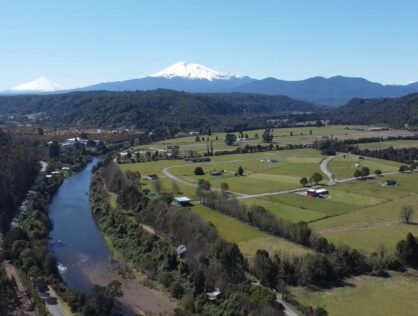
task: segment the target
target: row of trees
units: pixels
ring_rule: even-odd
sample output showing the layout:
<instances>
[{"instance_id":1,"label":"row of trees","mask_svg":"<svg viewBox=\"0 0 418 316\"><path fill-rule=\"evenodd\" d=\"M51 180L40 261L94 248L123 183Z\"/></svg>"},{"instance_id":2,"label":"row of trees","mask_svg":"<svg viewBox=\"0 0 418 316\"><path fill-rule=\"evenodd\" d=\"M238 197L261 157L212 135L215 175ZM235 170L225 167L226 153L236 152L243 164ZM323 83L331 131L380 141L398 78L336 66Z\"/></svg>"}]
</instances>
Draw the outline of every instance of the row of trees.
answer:
<instances>
[{"instance_id":1,"label":"row of trees","mask_svg":"<svg viewBox=\"0 0 418 316\"><path fill-rule=\"evenodd\" d=\"M220 193L212 192L205 192L203 200L204 204L216 210L231 216L267 232L312 249L320 253L305 257L291 260L283 258L278 258L283 266L279 265L275 268L275 272L282 270L279 282L276 274L267 284L275 284L279 286L280 282L293 285L302 284L313 284L321 286L330 283L337 282L346 277L369 273L380 275L385 275L385 269L404 270L404 262L399 255L392 255L384 252L367 257L356 250L345 247L337 247L311 230L306 223L292 223L277 219L271 212L260 206L241 205L237 200L231 199ZM258 269L255 265L253 269Z\"/></svg>"},{"instance_id":2,"label":"row of trees","mask_svg":"<svg viewBox=\"0 0 418 316\"><path fill-rule=\"evenodd\" d=\"M275 308L275 295L267 289L255 286L246 281L244 273L247 263L237 246L226 242L220 238L213 226L209 225L198 216L187 209L171 206L162 198L151 201L146 197L128 174L124 175L116 165L110 162L98 171L92 183L90 195L95 216L106 235L110 236L113 245L139 269L145 272L150 278L158 281L168 289L173 297L181 299L183 308L186 313L218 315L231 314L244 314L258 315L269 309L269 315L281 315L281 311ZM205 293L211 291L218 287L222 292L222 298L215 304L209 303ZM108 196L105 187L118 194L116 209L108 204ZM180 259L173 248L181 244L187 247L186 255ZM156 233L151 234L142 228L142 223L152 227ZM208 189L207 182L200 184Z\"/></svg>"}]
</instances>

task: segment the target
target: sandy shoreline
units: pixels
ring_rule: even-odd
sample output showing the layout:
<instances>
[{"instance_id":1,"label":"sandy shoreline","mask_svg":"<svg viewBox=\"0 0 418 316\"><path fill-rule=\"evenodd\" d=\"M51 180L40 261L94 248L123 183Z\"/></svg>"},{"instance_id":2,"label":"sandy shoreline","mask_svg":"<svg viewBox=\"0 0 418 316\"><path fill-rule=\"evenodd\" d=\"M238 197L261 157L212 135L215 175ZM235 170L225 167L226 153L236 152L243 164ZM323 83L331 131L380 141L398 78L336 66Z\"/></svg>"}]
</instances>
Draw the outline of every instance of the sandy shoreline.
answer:
<instances>
[{"instance_id":1,"label":"sandy shoreline","mask_svg":"<svg viewBox=\"0 0 418 316\"><path fill-rule=\"evenodd\" d=\"M123 296L119 299L120 303L128 309L123 311L127 314L136 315L172 315L176 305L167 295L144 285L135 280L122 278L117 272L117 268L112 267L112 262L108 261L102 264L86 267L83 271L90 282L97 285L104 286L115 280L121 282L122 286Z\"/></svg>"}]
</instances>

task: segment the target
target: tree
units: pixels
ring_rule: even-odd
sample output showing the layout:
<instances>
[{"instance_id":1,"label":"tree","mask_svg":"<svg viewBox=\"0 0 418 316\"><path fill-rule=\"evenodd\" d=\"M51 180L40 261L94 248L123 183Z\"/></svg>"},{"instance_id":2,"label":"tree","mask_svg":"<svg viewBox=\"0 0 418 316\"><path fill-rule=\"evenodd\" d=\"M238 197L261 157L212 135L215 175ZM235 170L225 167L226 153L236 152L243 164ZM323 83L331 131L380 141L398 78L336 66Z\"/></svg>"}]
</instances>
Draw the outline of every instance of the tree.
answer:
<instances>
[{"instance_id":1,"label":"tree","mask_svg":"<svg viewBox=\"0 0 418 316\"><path fill-rule=\"evenodd\" d=\"M270 129L268 128L266 129L265 129L262 135L263 142L266 143L271 143L273 139L274 136L273 135Z\"/></svg>"},{"instance_id":2,"label":"tree","mask_svg":"<svg viewBox=\"0 0 418 316\"><path fill-rule=\"evenodd\" d=\"M352 175L356 178L360 178L361 176L361 171L357 169L353 172L355 173Z\"/></svg>"},{"instance_id":3,"label":"tree","mask_svg":"<svg viewBox=\"0 0 418 316\"><path fill-rule=\"evenodd\" d=\"M268 252L264 250L257 250L254 260L254 272L255 276L259 279L261 284L271 288L275 288L277 284L278 274L278 268L274 264L270 258Z\"/></svg>"},{"instance_id":4,"label":"tree","mask_svg":"<svg viewBox=\"0 0 418 316\"><path fill-rule=\"evenodd\" d=\"M397 252L397 256L402 263L409 266L413 268L417 268L418 266L418 244L416 238L410 233L408 233L405 240L403 240L399 241L396 247Z\"/></svg>"},{"instance_id":5,"label":"tree","mask_svg":"<svg viewBox=\"0 0 418 316\"><path fill-rule=\"evenodd\" d=\"M195 142L200 142L200 138L198 134L195 138Z\"/></svg>"},{"instance_id":6,"label":"tree","mask_svg":"<svg viewBox=\"0 0 418 316\"><path fill-rule=\"evenodd\" d=\"M226 133L225 139L225 143L230 146L234 144L236 142L236 138L237 139L235 134L229 133L227 135Z\"/></svg>"},{"instance_id":7,"label":"tree","mask_svg":"<svg viewBox=\"0 0 418 316\"><path fill-rule=\"evenodd\" d=\"M378 169L375 170L375 175L380 176L382 173L382 171Z\"/></svg>"},{"instance_id":8,"label":"tree","mask_svg":"<svg viewBox=\"0 0 418 316\"><path fill-rule=\"evenodd\" d=\"M222 182L220 185L220 187L221 191L226 192L224 191L228 191L230 187L229 186L227 182Z\"/></svg>"},{"instance_id":9,"label":"tree","mask_svg":"<svg viewBox=\"0 0 418 316\"><path fill-rule=\"evenodd\" d=\"M180 189L176 181L173 181L172 184L172 190L174 194L178 194L180 193Z\"/></svg>"},{"instance_id":10,"label":"tree","mask_svg":"<svg viewBox=\"0 0 418 316\"><path fill-rule=\"evenodd\" d=\"M301 178L299 183L304 187L306 187L308 183L308 179L305 177L303 177Z\"/></svg>"},{"instance_id":11,"label":"tree","mask_svg":"<svg viewBox=\"0 0 418 316\"><path fill-rule=\"evenodd\" d=\"M360 171L362 179L366 179L369 176L370 172L369 168L367 167L362 167Z\"/></svg>"},{"instance_id":12,"label":"tree","mask_svg":"<svg viewBox=\"0 0 418 316\"><path fill-rule=\"evenodd\" d=\"M399 172L407 172L409 170L408 166L404 165L401 165L399 168Z\"/></svg>"},{"instance_id":13,"label":"tree","mask_svg":"<svg viewBox=\"0 0 418 316\"><path fill-rule=\"evenodd\" d=\"M239 176L243 176L244 172L243 168L240 166L239 167L237 171L237 173Z\"/></svg>"},{"instance_id":14,"label":"tree","mask_svg":"<svg viewBox=\"0 0 418 316\"><path fill-rule=\"evenodd\" d=\"M160 180L161 179L155 179L157 180L153 180L153 185L155 192L160 193L162 192L162 184Z\"/></svg>"},{"instance_id":15,"label":"tree","mask_svg":"<svg viewBox=\"0 0 418 316\"><path fill-rule=\"evenodd\" d=\"M410 224L412 221L413 215L414 217L415 210L413 206L402 206L400 213L400 218L402 222L406 224Z\"/></svg>"},{"instance_id":16,"label":"tree","mask_svg":"<svg viewBox=\"0 0 418 316\"><path fill-rule=\"evenodd\" d=\"M196 167L194 170L194 174L198 176L206 175L205 174L205 173L202 167L200 166Z\"/></svg>"},{"instance_id":17,"label":"tree","mask_svg":"<svg viewBox=\"0 0 418 316\"><path fill-rule=\"evenodd\" d=\"M59 144L55 141L53 141L49 146L49 156L51 159L58 158L59 158L60 154L60 148Z\"/></svg>"},{"instance_id":18,"label":"tree","mask_svg":"<svg viewBox=\"0 0 418 316\"><path fill-rule=\"evenodd\" d=\"M316 185L322 181L323 180L323 176L319 173L315 173L310 177L310 181L312 184L312 182L316 184Z\"/></svg>"}]
</instances>

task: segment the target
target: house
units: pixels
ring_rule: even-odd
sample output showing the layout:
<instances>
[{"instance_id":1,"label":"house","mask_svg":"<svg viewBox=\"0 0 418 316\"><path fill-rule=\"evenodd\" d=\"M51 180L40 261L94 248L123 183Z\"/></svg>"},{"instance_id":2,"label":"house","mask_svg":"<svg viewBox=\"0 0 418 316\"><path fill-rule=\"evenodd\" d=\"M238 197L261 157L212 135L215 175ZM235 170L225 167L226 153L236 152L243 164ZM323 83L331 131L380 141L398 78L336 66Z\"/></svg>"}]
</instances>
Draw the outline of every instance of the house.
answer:
<instances>
[{"instance_id":1,"label":"house","mask_svg":"<svg viewBox=\"0 0 418 316\"><path fill-rule=\"evenodd\" d=\"M219 176L223 175L224 171L222 170L212 170L214 171L210 171L209 174L213 176Z\"/></svg>"},{"instance_id":2,"label":"house","mask_svg":"<svg viewBox=\"0 0 418 316\"><path fill-rule=\"evenodd\" d=\"M68 167L62 167L61 169L64 171L70 171L70 168Z\"/></svg>"},{"instance_id":3,"label":"house","mask_svg":"<svg viewBox=\"0 0 418 316\"><path fill-rule=\"evenodd\" d=\"M177 247L176 246L176 251L179 258L184 258L184 257L187 252L187 247L184 245L182 244Z\"/></svg>"},{"instance_id":4,"label":"house","mask_svg":"<svg viewBox=\"0 0 418 316\"><path fill-rule=\"evenodd\" d=\"M190 131L189 134L189 136L195 136L200 135L200 132L192 131Z\"/></svg>"},{"instance_id":5,"label":"house","mask_svg":"<svg viewBox=\"0 0 418 316\"><path fill-rule=\"evenodd\" d=\"M278 159L268 159L268 163L278 163Z\"/></svg>"},{"instance_id":6,"label":"house","mask_svg":"<svg viewBox=\"0 0 418 316\"><path fill-rule=\"evenodd\" d=\"M207 296L210 301L216 301L221 294L221 290L220 292L219 288L217 288L212 292L210 292L206 293Z\"/></svg>"},{"instance_id":7,"label":"house","mask_svg":"<svg viewBox=\"0 0 418 316\"><path fill-rule=\"evenodd\" d=\"M184 207L191 206L192 206L191 201L188 197L182 196L180 197L174 197L174 199L179 205Z\"/></svg>"}]
</instances>

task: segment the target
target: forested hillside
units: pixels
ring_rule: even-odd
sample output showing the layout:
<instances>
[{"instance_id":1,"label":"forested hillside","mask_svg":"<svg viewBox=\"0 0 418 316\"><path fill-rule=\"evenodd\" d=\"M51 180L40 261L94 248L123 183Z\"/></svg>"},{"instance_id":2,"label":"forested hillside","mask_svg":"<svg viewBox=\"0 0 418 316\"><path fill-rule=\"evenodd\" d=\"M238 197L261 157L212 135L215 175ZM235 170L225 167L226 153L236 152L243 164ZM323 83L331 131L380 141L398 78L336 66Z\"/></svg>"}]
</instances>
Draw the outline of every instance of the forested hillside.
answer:
<instances>
[{"instance_id":1,"label":"forested hillside","mask_svg":"<svg viewBox=\"0 0 418 316\"><path fill-rule=\"evenodd\" d=\"M336 123L351 124L386 124L392 127L404 127L405 124L412 128L418 128L418 94L411 94L400 98L365 99L353 99L345 105L330 112L333 119Z\"/></svg>"},{"instance_id":2,"label":"forested hillside","mask_svg":"<svg viewBox=\"0 0 418 316\"><path fill-rule=\"evenodd\" d=\"M0 96L0 113L18 116L38 113L37 118L47 123L81 126L109 127L134 126L138 128L151 129L158 127L168 127L172 129L185 129L200 128L204 126L213 126L217 128L225 128L240 124L254 125L254 118L259 118L265 116L286 116L290 113L296 111L310 112L317 108L314 105L282 96L269 96L245 94L196 94L163 90L155 90L146 92L107 92L103 91L89 92L77 92L64 94L46 95ZM265 119L261 120L265 123Z\"/></svg>"},{"instance_id":3,"label":"forested hillside","mask_svg":"<svg viewBox=\"0 0 418 316\"><path fill-rule=\"evenodd\" d=\"M40 167L39 163L34 152L34 148L29 144L14 140L0 130L0 232L4 232L14 213L21 202L33 182Z\"/></svg>"}]
</instances>

